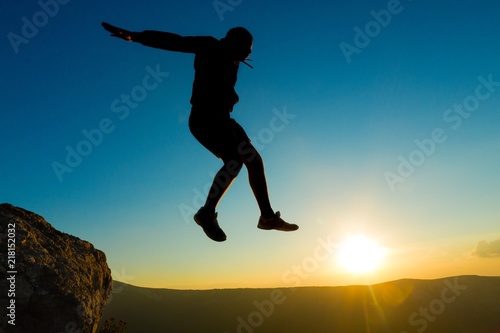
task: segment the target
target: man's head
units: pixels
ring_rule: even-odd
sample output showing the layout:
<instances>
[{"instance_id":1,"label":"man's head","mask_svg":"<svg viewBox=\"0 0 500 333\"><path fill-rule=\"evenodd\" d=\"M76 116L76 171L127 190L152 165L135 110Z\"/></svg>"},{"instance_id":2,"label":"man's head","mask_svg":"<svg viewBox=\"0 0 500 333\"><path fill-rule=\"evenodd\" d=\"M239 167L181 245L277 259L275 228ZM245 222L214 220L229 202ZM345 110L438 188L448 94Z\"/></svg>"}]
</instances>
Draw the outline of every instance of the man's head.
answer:
<instances>
[{"instance_id":1,"label":"man's head","mask_svg":"<svg viewBox=\"0 0 500 333\"><path fill-rule=\"evenodd\" d=\"M246 29L242 27L236 27L229 30L224 38L222 39L230 49L232 54L235 58L235 60L242 61L248 58L251 52L253 41L253 37L250 32Z\"/></svg>"}]
</instances>

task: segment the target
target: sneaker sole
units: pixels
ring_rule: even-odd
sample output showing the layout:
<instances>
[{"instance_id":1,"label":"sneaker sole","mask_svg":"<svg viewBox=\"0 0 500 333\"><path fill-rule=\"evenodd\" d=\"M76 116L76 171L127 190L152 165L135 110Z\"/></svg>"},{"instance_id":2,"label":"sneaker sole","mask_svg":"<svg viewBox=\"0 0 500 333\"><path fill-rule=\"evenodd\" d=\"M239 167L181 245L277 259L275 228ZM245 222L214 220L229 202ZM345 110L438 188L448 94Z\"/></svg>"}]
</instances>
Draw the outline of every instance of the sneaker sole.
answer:
<instances>
[{"instance_id":1,"label":"sneaker sole","mask_svg":"<svg viewBox=\"0 0 500 333\"><path fill-rule=\"evenodd\" d=\"M259 225L257 227L262 230L274 230L287 232L291 231L295 231L299 229L299 227L289 229L285 229L270 227Z\"/></svg>"}]
</instances>

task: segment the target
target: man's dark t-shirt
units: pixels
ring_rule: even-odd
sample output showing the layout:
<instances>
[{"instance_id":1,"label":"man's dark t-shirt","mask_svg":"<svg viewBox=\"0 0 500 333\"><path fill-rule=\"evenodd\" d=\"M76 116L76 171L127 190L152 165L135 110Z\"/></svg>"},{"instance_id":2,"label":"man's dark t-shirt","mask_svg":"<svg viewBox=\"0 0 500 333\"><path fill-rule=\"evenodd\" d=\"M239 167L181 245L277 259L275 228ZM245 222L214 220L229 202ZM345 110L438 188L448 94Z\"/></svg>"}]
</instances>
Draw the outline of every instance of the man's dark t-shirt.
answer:
<instances>
[{"instance_id":1,"label":"man's dark t-shirt","mask_svg":"<svg viewBox=\"0 0 500 333\"><path fill-rule=\"evenodd\" d=\"M165 32L147 30L143 32L134 34L133 40L139 42L143 45L167 50L195 54L194 64L195 74L192 91L192 95L190 101L192 105L192 117L200 118L209 120L215 118L229 118L229 114L239 99L234 89L237 78L237 74L239 66L239 62L231 59L229 51L223 42L213 37L205 36L184 37L176 34Z\"/></svg>"}]
</instances>

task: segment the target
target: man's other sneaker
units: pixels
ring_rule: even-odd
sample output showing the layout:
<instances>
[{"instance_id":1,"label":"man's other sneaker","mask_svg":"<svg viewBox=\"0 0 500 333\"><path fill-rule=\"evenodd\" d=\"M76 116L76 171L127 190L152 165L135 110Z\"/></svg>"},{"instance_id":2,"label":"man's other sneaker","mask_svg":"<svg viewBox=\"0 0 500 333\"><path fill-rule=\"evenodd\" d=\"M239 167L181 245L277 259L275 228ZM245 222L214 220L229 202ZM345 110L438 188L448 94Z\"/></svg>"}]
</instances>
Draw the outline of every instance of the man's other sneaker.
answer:
<instances>
[{"instance_id":1,"label":"man's other sneaker","mask_svg":"<svg viewBox=\"0 0 500 333\"><path fill-rule=\"evenodd\" d=\"M291 224L284 221L280 216L280 212L276 212L274 217L269 218L267 219L261 216L258 223L258 228L260 229L267 230L271 230L290 231L294 231L300 228L299 227L299 226L295 224Z\"/></svg>"}]
</instances>

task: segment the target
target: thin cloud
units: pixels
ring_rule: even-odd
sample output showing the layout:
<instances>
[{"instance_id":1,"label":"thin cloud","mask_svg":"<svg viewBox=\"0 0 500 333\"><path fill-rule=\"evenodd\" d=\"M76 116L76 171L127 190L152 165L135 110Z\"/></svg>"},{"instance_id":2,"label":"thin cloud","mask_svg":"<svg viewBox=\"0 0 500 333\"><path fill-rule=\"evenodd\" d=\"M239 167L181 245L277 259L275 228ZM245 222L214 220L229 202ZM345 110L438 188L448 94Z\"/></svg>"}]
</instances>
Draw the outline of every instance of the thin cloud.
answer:
<instances>
[{"instance_id":1,"label":"thin cloud","mask_svg":"<svg viewBox=\"0 0 500 333\"><path fill-rule=\"evenodd\" d=\"M498 239L491 242L483 241L478 242L475 248L472 252L472 256L483 258L491 258L500 257L500 239Z\"/></svg>"}]
</instances>

